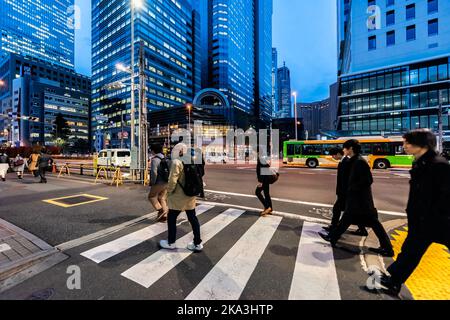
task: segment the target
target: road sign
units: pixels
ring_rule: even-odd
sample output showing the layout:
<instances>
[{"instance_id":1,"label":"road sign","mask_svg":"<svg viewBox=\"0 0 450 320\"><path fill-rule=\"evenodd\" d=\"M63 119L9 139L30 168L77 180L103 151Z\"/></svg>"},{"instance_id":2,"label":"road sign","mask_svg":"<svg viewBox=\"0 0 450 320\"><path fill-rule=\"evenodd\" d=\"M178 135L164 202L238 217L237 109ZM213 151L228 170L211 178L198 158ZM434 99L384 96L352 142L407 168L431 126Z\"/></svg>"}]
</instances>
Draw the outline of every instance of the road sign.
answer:
<instances>
[{"instance_id":1,"label":"road sign","mask_svg":"<svg viewBox=\"0 0 450 320\"><path fill-rule=\"evenodd\" d=\"M118 135L118 139L128 139L129 135L127 131L123 131L125 132L119 132Z\"/></svg>"}]
</instances>

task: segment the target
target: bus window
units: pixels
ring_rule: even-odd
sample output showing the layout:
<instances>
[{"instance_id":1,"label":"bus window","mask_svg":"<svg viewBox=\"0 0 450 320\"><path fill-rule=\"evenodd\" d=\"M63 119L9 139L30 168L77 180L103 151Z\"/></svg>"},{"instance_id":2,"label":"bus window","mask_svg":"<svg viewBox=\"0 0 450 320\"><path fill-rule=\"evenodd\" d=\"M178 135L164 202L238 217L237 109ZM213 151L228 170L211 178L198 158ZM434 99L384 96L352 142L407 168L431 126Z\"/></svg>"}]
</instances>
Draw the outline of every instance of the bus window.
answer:
<instances>
[{"instance_id":1,"label":"bus window","mask_svg":"<svg viewBox=\"0 0 450 320\"><path fill-rule=\"evenodd\" d=\"M322 155L323 153L323 145L304 145L303 147L302 154L305 155Z\"/></svg>"},{"instance_id":2,"label":"bus window","mask_svg":"<svg viewBox=\"0 0 450 320\"><path fill-rule=\"evenodd\" d=\"M383 156L384 155L392 155L394 154L394 150L389 143L376 143L372 145L372 154L375 155Z\"/></svg>"},{"instance_id":3,"label":"bus window","mask_svg":"<svg viewBox=\"0 0 450 320\"><path fill-rule=\"evenodd\" d=\"M362 143L361 146L361 155L368 156L366 155L372 154L372 145L367 143Z\"/></svg>"},{"instance_id":4,"label":"bus window","mask_svg":"<svg viewBox=\"0 0 450 320\"><path fill-rule=\"evenodd\" d=\"M403 147L403 143L396 143L392 146L394 147L395 155L406 155L406 153Z\"/></svg>"},{"instance_id":5,"label":"bus window","mask_svg":"<svg viewBox=\"0 0 450 320\"><path fill-rule=\"evenodd\" d=\"M287 147L287 156L294 156L295 154L294 149L294 145L292 144L288 144Z\"/></svg>"},{"instance_id":6,"label":"bus window","mask_svg":"<svg viewBox=\"0 0 450 320\"><path fill-rule=\"evenodd\" d=\"M340 149L344 148L342 144L329 144L327 145L323 145L323 154L328 156L329 155L331 154L333 150Z\"/></svg>"},{"instance_id":7,"label":"bus window","mask_svg":"<svg viewBox=\"0 0 450 320\"><path fill-rule=\"evenodd\" d=\"M295 155L302 155L302 145L295 145Z\"/></svg>"}]
</instances>

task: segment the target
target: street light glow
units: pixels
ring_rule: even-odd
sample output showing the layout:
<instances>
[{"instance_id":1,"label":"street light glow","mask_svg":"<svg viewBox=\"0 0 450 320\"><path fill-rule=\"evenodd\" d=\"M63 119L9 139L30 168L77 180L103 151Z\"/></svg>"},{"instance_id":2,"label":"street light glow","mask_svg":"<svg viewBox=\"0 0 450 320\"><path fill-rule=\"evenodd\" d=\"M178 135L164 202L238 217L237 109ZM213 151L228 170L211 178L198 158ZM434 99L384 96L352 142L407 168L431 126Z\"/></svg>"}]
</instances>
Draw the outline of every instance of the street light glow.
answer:
<instances>
[{"instance_id":1,"label":"street light glow","mask_svg":"<svg viewBox=\"0 0 450 320\"><path fill-rule=\"evenodd\" d=\"M131 0L131 3L133 7L138 9L143 7L143 0Z\"/></svg>"},{"instance_id":2,"label":"street light glow","mask_svg":"<svg viewBox=\"0 0 450 320\"><path fill-rule=\"evenodd\" d=\"M5 85L5 81L4 81L0 79L0 86L1 86Z\"/></svg>"},{"instance_id":3,"label":"street light glow","mask_svg":"<svg viewBox=\"0 0 450 320\"><path fill-rule=\"evenodd\" d=\"M131 73L131 70L124 66L125 65L121 63L117 63L116 65L116 69L120 71L125 72Z\"/></svg>"}]
</instances>

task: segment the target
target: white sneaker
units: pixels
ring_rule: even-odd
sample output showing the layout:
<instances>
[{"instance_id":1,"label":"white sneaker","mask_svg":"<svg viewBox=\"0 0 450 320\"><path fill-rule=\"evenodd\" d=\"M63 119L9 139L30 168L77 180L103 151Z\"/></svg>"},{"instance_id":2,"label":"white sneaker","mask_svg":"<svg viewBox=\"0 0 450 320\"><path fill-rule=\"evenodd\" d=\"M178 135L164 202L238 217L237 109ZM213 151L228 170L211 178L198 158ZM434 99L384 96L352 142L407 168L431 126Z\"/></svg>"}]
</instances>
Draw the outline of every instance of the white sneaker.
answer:
<instances>
[{"instance_id":1,"label":"white sneaker","mask_svg":"<svg viewBox=\"0 0 450 320\"><path fill-rule=\"evenodd\" d=\"M161 240L159 243L160 247L163 249L172 250L176 250L176 248L175 244L169 244L167 240Z\"/></svg>"},{"instance_id":2,"label":"white sneaker","mask_svg":"<svg viewBox=\"0 0 450 320\"><path fill-rule=\"evenodd\" d=\"M196 245L192 242L187 245L187 249L194 252L199 252L203 251L203 246L202 244Z\"/></svg>"}]
</instances>

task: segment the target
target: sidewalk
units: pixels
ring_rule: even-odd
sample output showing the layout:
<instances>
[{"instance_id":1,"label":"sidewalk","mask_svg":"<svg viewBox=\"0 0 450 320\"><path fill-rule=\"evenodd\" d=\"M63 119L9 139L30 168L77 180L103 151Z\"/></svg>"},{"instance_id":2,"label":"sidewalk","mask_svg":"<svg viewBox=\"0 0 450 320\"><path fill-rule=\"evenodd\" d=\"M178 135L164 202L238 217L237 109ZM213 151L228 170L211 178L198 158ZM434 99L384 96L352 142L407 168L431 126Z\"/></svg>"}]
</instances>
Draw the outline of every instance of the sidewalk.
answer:
<instances>
[{"instance_id":1,"label":"sidewalk","mask_svg":"<svg viewBox=\"0 0 450 320\"><path fill-rule=\"evenodd\" d=\"M13 277L44 259L58 252L58 250L52 247L43 241L31 234L15 226L4 220L0 219L0 293L11 285L9 280Z\"/></svg>"}]
</instances>

